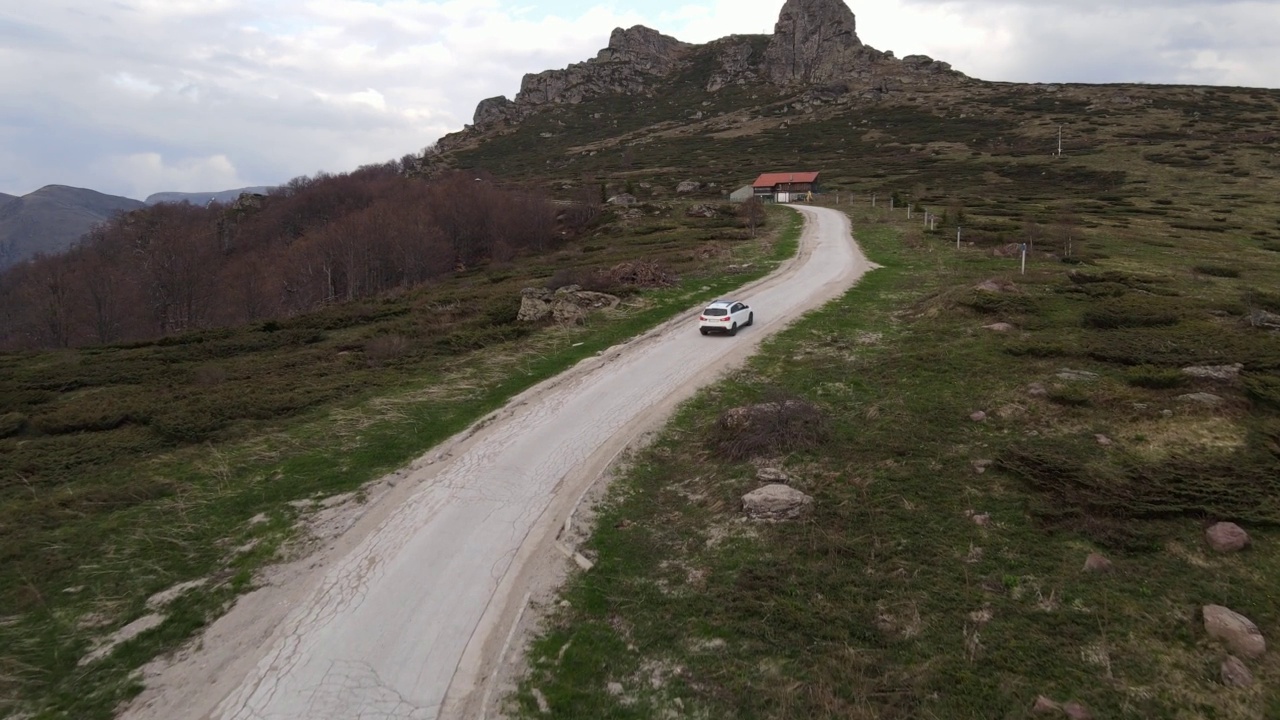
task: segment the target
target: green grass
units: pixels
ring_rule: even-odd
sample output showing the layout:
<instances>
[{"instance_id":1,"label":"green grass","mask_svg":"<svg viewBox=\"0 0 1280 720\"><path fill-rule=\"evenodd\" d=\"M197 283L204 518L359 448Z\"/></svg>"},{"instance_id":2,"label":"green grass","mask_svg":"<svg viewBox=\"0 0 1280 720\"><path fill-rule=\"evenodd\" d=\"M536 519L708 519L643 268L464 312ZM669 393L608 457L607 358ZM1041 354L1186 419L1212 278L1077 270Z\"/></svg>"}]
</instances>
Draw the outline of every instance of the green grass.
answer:
<instances>
[{"instance_id":1,"label":"green grass","mask_svg":"<svg viewBox=\"0 0 1280 720\"><path fill-rule=\"evenodd\" d=\"M5 409L0 460L6 481L0 520L0 619L0 711L35 711L39 717L109 718L116 706L139 690L135 669L159 653L176 648L252 586L256 569L301 551L298 521L306 512L305 501L358 490L501 406L509 397L690 307L763 275L797 251L800 216L778 207L761 242L743 242L699 266L686 262L677 286L632 294L613 314L592 316L584 327L527 329L507 335L489 333L490 320L446 324L440 315L474 316L472 309L503 301L550 274L535 265L503 269L510 282L468 284L466 278L406 299L355 305L258 328L191 335L142 346L3 356ZM211 581L167 608L165 622L85 667L77 664L99 638L146 614L146 598L177 583L199 578ZM679 220L667 234L667 265L706 245L697 220ZM396 344L383 363L365 363L365 339L400 331L413 340ZM432 322L446 341L438 342L404 324L413 317ZM751 265L743 272L724 274L725 260ZM629 252L624 232L608 255Z\"/></svg>"},{"instance_id":2,"label":"green grass","mask_svg":"<svg viewBox=\"0 0 1280 720\"><path fill-rule=\"evenodd\" d=\"M1222 603L1249 616L1268 634L1280 627L1280 499L1277 406L1246 400L1250 392L1271 398L1270 373L1257 363L1260 337L1241 325L1219 325L1216 348L1223 362L1246 361L1246 386L1213 386L1189 379L1176 369L1201 353L1177 348L1192 331L1163 316L1169 306L1197 318L1206 300L1190 294L1198 280L1176 272L1183 259L1104 241L1106 253L1141 253L1143 274L1130 274L1130 260L1103 260L1083 277L1070 266L1040 258L1021 276L1014 261L911 236L915 228L863 209L853 212L860 242L882 266L845 296L775 337L732 382L718 384L685 405L653 446L638 452L612 486L584 551L596 565L573 578L530 650L530 671L510 704L520 717L949 718L1028 717L1037 695L1085 703L1097 717L1265 718L1280 710L1273 679L1280 668L1270 656L1249 663L1262 689L1243 692L1222 687L1216 674L1225 651L1206 637L1198 616L1201 604ZM820 407L826 428L819 445L739 461L709 451L724 432L718 418L728 409L766 400L781 391ZM793 486L815 497L814 513L802 521L768 525L744 520L739 497L758 486L755 465L783 468ZM1241 556L1217 556L1205 546L1201 527L1210 519L1235 519L1250 529L1255 545ZM1084 349L1114 345L1117 333L1145 333L1165 361L1134 366L1122 355L1100 360ZM971 287L994 276L1017 290L979 302ZM1116 295L1072 292L1106 283L1135 294L1135 304L1115 309ZM1081 569L1090 551L1107 554L1117 571L1096 576ZM1193 391L1218 393L1227 404L1214 408L1186 404L1176 396ZM1009 353L1012 346L1055 343L1065 356ZM982 331L994 318L1017 323L1020 334ZM1122 322L1080 322L1107 309ZM552 708L549 716L538 711L535 688ZM1044 385L1047 397L1028 393L1031 383Z\"/></svg>"}]
</instances>

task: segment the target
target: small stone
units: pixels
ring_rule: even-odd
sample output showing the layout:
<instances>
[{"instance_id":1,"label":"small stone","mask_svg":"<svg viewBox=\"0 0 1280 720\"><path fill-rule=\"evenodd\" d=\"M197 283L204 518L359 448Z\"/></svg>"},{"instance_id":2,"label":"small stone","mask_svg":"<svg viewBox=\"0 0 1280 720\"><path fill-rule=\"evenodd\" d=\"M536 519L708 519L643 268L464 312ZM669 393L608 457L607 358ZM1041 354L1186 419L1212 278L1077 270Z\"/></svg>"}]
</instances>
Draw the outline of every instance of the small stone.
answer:
<instances>
[{"instance_id":1,"label":"small stone","mask_svg":"<svg viewBox=\"0 0 1280 720\"><path fill-rule=\"evenodd\" d=\"M1100 573L1110 572L1113 568L1113 564L1109 559L1102 555L1097 553L1090 553L1086 559L1084 566L1085 572Z\"/></svg>"},{"instance_id":2,"label":"small stone","mask_svg":"<svg viewBox=\"0 0 1280 720\"><path fill-rule=\"evenodd\" d=\"M617 696L621 695L624 691L622 684L618 682L609 682L607 685L607 690L610 695Z\"/></svg>"},{"instance_id":3,"label":"small stone","mask_svg":"<svg viewBox=\"0 0 1280 720\"><path fill-rule=\"evenodd\" d=\"M1209 393L1191 393L1178 396L1178 400L1185 402L1200 404L1210 406L1217 406L1224 403L1224 399L1220 396Z\"/></svg>"},{"instance_id":4,"label":"small stone","mask_svg":"<svg viewBox=\"0 0 1280 720\"><path fill-rule=\"evenodd\" d=\"M1031 712L1038 714L1056 713L1061 712L1062 708L1060 704L1043 695L1037 697Z\"/></svg>"},{"instance_id":5,"label":"small stone","mask_svg":"<svg viewBox=\"0 0 1280 720\"><path fill-rule=\"evenodd\" d=\"M994 332L1005 333L1016 330L1016 327L1011 324L1004 322L998 322L990 325L982 326L986 329Z\"/></svg>"},{"instance_id":6,"label":"small stone","mask_svg":"<svg viewBox=\"0 0 1280 720\"><path fill-rule=\"evenodd\" d=\"M972 466L977 474L983 474L993 463L994 461L987 459L972 460Z\"/></svg>"},{"instance_id":7,"label":"small stone","mask_svg":"<svg viewBox=\"0 0 1280 720\"><path fill-rule=\"evenodd\" d=\"M1041 398L1048 396L1048 389L1042 383L1034 382L1027 386L1027 394L1032 397Z\"/></svg>"},{"instance_id":8,"label":"small stone","mask_svg":"<svg viewBox=\"0 0 1280 720\"><path fill-rule=\"evenodd\" d=\"M1092 381L1098 379L1098 374L1093 372L1063 368L1056 374L1059 379L1071 381Z\"/></svg>"},{"instance_id":9,"label":"small stone","mask_svg":"<svg viewBox=\"0 0 1280 720\"><path fill-rule=\"evenodd\" d=\"M1164 418L1172 418L1174 414L1172 410L1166 409L1161 411L1161 416Z\"/></svg>"},{"instance_id":10,"label":"small stone","mask_svg":"<svg viewBox=\"0 0 1280 720\"><path fill-rule=\"evenodd\" d=\"M1218 522L1206 529L1205 536L1208 543L1216 552L1227 553L1240 551L1250 544L1250 538L1246 531L1236 524L1229 522Z\"/></svg>"},{"instance_id":11,"label":"small stone","mask_svg":"<svg viewBox=\"0 0 1280 720\"><path fill-rule=\"evenodd\" d=\"M813 502L812 497L789 486L780 484L771 484L756 490L742 497L743 507L749 518L761 520L793 520L799 518L809 510Z\"/></svg>"},{"instance_id":12,"label":"small stone","mask_svg":"<svg viewBox=\"0 0 1280 720\"><path fill-rule=\"evenodd\" d=\"M1084 706L1075 700L1062 705L1062 709L1071 720L1092 720L1093 716L1091 712Z\"/></svg>"},{"instance_id":13,"label":"small stone","mask_svg":"<svg viewBox=\"0 0 1280 720\"><path fill-rule=\"evenodd\" d=\"M970 419L975 422L985 422L988 416L984 411L976 411L970 415Z\"/></svg>"},{"instance_id":14,"label":"small stone","mask_svg":"<svg viewBox=\"0 0 1280 720\"><path fill-rule=\"evenodd\" d=\"M1096 442L1100 445L1105 447L1110 446L1114 443L1107 435L1103 434L1095 435Z\"/></svg>"},{"instance_id":15,"label":"small stone","mask_svg":"<svg viewBox=\"0 0 1280 720\"><path fill-rule=\"evenodd\" d=\"M986 527L990 525L991 519L990 515L987 513L973 514L971 518L976 525L983 527Z\"/></svg>"},{"instance_id":16,"label":"small stone","mask_svg":"<svg viewBox=\"0 0 1280 720\"><path fill-rule=\"evenodd\" d=\"M1255 624L1246 617L1223 606L1215 605L1208 605L1201 608L1207 634L1211 637L1223 640L1234 653L1249 658L1256 658L1265 653L1266 646L1265 639Z\"/></svg>"},{"instance_id":17,"label":"small stone","mask_svg":"<svg viewBox=\"0 0 1280 720\"><path fill-rule=\"evenodd\" d=\"M1228 687L1243 688L1252 686L1254 682L1254 677L1246 665L1239 658L1229 654L1220 667L1222 683Z\"/></svg>"}]
</instances>

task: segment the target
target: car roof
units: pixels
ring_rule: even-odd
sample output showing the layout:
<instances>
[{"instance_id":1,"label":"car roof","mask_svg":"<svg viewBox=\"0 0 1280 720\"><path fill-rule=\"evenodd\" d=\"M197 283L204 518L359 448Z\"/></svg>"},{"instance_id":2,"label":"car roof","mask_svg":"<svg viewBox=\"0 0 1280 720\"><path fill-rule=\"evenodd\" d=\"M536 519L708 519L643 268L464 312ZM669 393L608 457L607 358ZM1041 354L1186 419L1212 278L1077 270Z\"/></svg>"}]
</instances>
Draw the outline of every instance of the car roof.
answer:
<instances>
[{"instance_id":1,"label":"car roof","mask_svg":"<svg viewBox=\"0 0 1280 720\"><path fill-rule=\"evenodd\" d=\"M727 308L740 301L734 300L718 300L713 302L712 302L707 305L708 308L717 307L723 307Z\"/></svg>"}]
</instances>

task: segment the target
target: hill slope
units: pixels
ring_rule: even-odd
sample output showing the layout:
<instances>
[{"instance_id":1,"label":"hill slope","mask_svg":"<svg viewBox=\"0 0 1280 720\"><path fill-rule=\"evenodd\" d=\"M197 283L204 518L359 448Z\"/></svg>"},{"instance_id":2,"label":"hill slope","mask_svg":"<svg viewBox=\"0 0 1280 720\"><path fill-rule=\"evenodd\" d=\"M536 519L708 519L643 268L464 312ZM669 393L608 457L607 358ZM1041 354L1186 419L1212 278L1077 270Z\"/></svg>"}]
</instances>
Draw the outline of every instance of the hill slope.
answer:
<instances>
[{"instance_id":1,"label":"hill slope","mask_svg":"<svg viewBox=\"0 0 1280 720\"><path fill-rule=\"evenodd\" d=\"M0 270L40 253L57 253L67 249L94 226L117 212L141 208L145 205L137 200L104 194L91 190L58 185L49 185L27 195L12 199L0 206Z\"/></svg>"}]
</instances>

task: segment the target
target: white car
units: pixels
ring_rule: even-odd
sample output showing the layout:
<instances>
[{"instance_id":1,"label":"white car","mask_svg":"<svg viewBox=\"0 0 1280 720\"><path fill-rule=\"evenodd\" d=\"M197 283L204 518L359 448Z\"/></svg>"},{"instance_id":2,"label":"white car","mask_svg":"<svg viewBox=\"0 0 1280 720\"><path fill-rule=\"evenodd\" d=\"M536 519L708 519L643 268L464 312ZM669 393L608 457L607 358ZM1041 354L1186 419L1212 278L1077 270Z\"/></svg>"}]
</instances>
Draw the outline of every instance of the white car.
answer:
<instances>
[{"instance_id":1,"label":"white car","mask_svg":"<svg viewBox=\"0 0 1280 720\"><path fill-rule=\"evenodd\" d=\"M734 336L739 328L752 325L754 321L753 311L746 303L732 300L719 300L708 305L699 316L699 329L702 335L706 335L712 332L722 332Z\"/></svg>"}]
</instances>

